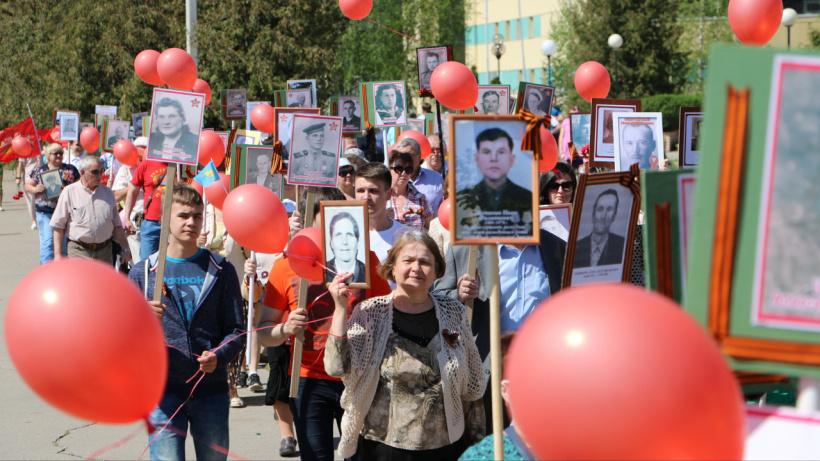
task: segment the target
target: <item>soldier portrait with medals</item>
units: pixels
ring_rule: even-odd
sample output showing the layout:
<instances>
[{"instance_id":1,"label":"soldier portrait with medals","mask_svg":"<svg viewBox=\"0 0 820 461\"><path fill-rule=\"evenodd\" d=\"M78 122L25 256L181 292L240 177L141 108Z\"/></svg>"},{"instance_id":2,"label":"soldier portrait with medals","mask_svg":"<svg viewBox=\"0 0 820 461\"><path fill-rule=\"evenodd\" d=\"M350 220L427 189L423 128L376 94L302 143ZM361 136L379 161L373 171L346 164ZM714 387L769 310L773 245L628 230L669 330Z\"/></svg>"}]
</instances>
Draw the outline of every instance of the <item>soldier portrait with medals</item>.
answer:
<instances>
[{"instance_id":1,"label":"soldier portrait with medals","mask_svg":"<svg viewBox=\"0 0 820 461\"><path fill-rule=\"evenodd\" d=\"M341 144L342 124L341 117L321 116L294 114L291 136L291 151L288 169L288 183L294 185L306 185L324 187L336 187L337 169Z\"/></svg>"}]
</instances>

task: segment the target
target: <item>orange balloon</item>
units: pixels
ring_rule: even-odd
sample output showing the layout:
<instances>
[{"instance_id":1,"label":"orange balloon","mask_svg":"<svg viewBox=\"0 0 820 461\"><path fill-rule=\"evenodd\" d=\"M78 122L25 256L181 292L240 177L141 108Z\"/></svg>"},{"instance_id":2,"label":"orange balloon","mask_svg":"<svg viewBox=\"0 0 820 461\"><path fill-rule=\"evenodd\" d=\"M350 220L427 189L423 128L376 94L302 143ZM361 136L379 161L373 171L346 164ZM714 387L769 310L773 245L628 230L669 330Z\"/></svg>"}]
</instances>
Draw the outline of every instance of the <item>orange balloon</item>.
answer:
<instances>
[{"instance_id":1,"label":"orange balloon","mask_svg":"<svg viewBox=\"0 0 820 461\"><path fill-rule=\"evenodd\" d=\"M371 12L373 5L373 0L339 0L339 6L343 15L349 19L354 20L361 20L367 17Z\"/></svg>"},{"instance_id":2,"label":"orange balloon","mask_svg":"<svg viewBox=\"0 0 820 461\"><path fill-rule=\"evenodd\" d=\"M84 150L90 153L95 152L99 149L100 141L100 134L98 130L94 127L89 126L82 129L80 136L80 144Z\"/></svg>"},{"instance_id":3,"label":"orange balloon","mask_svg":"<svg viewBox=\"0 0 820 461\"><path fill-rule=\"evenodd\" d=\"M283 251L288 239L289 230L287 213L282 203L277 195L269 189L257 184L246 184L238 187L229 193L222 206L224 224L228 233L242 246L261 253L278 253Z\"/></svg>"},{"instance_id":4,"label":"orange balloon","mask_svg":"<svg viewBox=\"0 0 820 461\"><path fill-rule=\"evenodd\" d=\"M610 76L606 68L601 64L595 61L588 61L581 64L576 70L574 78L574 83L576 90L581 97L589 103L594 98L606 98L609 93L611 83Z\"/></svg>"},{"instance_id":5,"label":"orange balloon","mask_svg":"<svg viewBox=\"0 0 820 461\"><path fill-rule=\"evenodd\" d=\"M769 42L780 26L783 12L783 0L730 0L728 7L728 18L731 28L738 39L745 45L762 46Z\"/></svg>"},{"instance_id":6,"label":"orange balloon","mask_svg":"<svg viewBox=\"0 0 820 461\"><path fill-rule=\"evenodd\" d=\"M93 260L78 258L66 258L37 267L20 281L11 294L5 316L5 336L10 358L23 379L35 393L55 407L76 417L91 421L109 423L125 423L145 419L160 400L166 383L167 369L167 354L162 327L135 284L109 266Z\"/></svg>"},{"instance_id":7,"label":"orange balloon","mask_svg":"<svg viewBox=\"0 0 820 461\"><path fill-rule=\"evenodd\" d=\"M261 131L272 134L274 130L274 109L269 103L263 103L255 106L251 112L251 122L255 128Z\"/></svg>"},{"instance_id":8,"label":"orange balloon","mask_svg":"<svg viewBox=\"0 0 820 461\"><path fill-rule=\"evenodd\" d=\"M220 180L214 183L205 188L205 196L209 203L218 209L222 209L224 201L228 194L230 189L230 176L224 174L220 174Z\"/></svg>"},{"instance_id":9,"label":"orange balloon","mask_svg":"<svg viewBox=\"0 0 820 461\"><path fill-rule=\"evenodd\" d=\"M221 137L215 132L211 130L203 130L200 134L200 148L198 161L200 165L205 166L212 160L217 167L222 163L225 157L225 145Z\"/></svg>"},{"instance_id":10,"label":"orange balloon","mask_svg":"<svg viewBox=\"0 0 820 461\"><path fill-rule=\"evenodd\" d=\"M296 233L288 244L287 251L288 263L296 275L313 282L321 282L324 278L324 269L321 264L323 260L321 229L313 227L303 229Z\"/></svg>"},{"instance_id":11,"label":"orange balloon","mask_svg":"<svg viewBox=\"0 0 820 461\"><path fill-rule=\"evenodd\" d=\"M197 78L191 90L192 92L205 94L205 100L206 105L210 105L212 97L212 90L209 84L204 80Z\"/></svg>"},{"instance_id":12,"label":"orange balloon","mask_svg":"<svg viewBox=\"0 0 820 461\"><path fill-rule=\"evenodd\" d=\"M539 132L541 143L541 158L539 162L539 172L542 173L552 170L558 162L558 147L554 137L550 130L542 125L539 130Z\"/></svg>"},{"instance_id":13,"label":"orange balloon","mask_svg":"<svg viewBox=\"0 0 820 461\"><path fill-rule=\"evenodd\" d=\"M132 141L123 139L116 142L113 147L113 156L122 164L131 167L135 166L139 160L139 155L135 146Z\"/></svg>"},{"instance_id":14,"label":"orange balloon","mask_svg":"<svg viewBox=\"0 0 820 461\"><path fill-rule=\"evenodd\" d=\"M134 61L134 66L135 72L143 82L151 85L158 86L164 84L157 71L157 62L160 55L159 51L147 49L139 52Z\"/></svg>"},{"instance_id":15,"label":"orange balloon","mask_svg":"<svg viewBox=\"0 0 820 461\"><path fill-rule=\"evenodd\" d=\"M581 285L563 290L538 306L517 332L505 363L505 376L509 381L509 405L517 427L538 460L644 459L742 460L745 438L744 405L739 384L712 338L678 305L664 296L628 284Z\"/></svg>"},{"instance_id":16,"label":"orange balloon","mask_svg":"<svg viewBox=\"0 0 820 461\"><path fill-rule=\"evenodd\" d=\"M404 139L412 139L418 143L420 147L422 159L427 158L430 154L432 149L429 141L426 136L422 133L416 130L404 130L400 135L397 140L397 144Z\"/></svg>"},{"instance_id":17,"label":"orange balloon","mask_svg":"<svg viewBox=\"0 0 820 461\"><path fill-rule=\"evenodd\" d=\"M455 61L447 61L437 66L433 72L430 81L431 90L435 98L442 104L447 107L452 109L463 110L473 108L478 96L478 84L475 76L471 70L463 64Z\"/></svg>"},{"instance_id":18,"label":"orange balloon","mask_svg":"<svg viewBox=\"0 0 820 461\"><path fill-rule=\"evenodd\" d=\"M196 63L193 58L184 50L177 48L171 48L163 51L157 59L157 72L162 81L172 88L185 91L191 90L197 78L197 68Z\"/></svg>"}]
</instances>

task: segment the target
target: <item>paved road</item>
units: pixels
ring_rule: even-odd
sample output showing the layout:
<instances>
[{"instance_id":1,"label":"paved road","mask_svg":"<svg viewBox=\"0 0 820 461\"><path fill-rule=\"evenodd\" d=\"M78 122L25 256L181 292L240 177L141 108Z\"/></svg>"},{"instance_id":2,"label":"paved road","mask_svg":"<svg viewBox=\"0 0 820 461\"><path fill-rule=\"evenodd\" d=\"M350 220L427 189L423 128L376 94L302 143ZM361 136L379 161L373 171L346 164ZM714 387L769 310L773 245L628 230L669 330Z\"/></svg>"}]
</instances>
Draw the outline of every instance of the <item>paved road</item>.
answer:
<instances>
[{"instance_id":1,"label":"paved road","mask_svg":"<svg viewBox=\"0 0 820 461\"><path fill-rule=\"evenodd\" d=\"M8 355L5 340L0 343L0 459L32 459L45 460L84 459L97 450L139 430L140 424L119 426L91 423L73 418L51 407L34 394L25 384L17 373ZM38 232L30 230L24 200L13 201L11 197L15 190L13 175L7 172L3 186L5 194L2 204L6 211L0 213L0 310L0 315L5 318L6 303L12 291L24 275L36 267L38 259ZM240 394L249 406L231 411L230 420L231 451L245 459L278 459L279 433L271 408L263 405L263 394L253 394L246 389L241 389ZM106 459L136 459L147 444L145 432L140 433L128 442L104 455ZM71 351L54 350L54 361ZM188 457L193 459L194 453L189 437ZM4 324L0 328L0 337L5 337ZM266 381L266 372L262 370L262 381Z\"/></svg>"}]
</instances>

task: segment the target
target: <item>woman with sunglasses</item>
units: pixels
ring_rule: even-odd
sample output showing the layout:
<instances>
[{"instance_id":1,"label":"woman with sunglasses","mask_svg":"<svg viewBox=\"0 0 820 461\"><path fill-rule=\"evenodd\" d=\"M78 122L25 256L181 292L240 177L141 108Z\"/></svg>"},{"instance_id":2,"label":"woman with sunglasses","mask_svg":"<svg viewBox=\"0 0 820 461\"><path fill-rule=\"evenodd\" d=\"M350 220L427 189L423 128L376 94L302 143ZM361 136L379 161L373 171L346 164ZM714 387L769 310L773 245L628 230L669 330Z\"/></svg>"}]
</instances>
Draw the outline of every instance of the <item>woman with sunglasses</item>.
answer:
<instances>
[{"instance_id":1,"label":"woman with sunglasses","mask_svg":"<svg viewBox=\"0 0 820 461\"><path fill-rule=\"evenodd\" d=\"M338 167L337 187L343 194L346 200L355 200L355 184L356 172L365 162L355 155L347 155L341 157Z\"/></svg>"},{"instance_id":2,"label":"woman with sunglasses","mask_svg":"<svg viewBox=\"0 0 820 461\"><path fill-rule=\"evenodd\" d=\"M411 182L411 177L414 171L413 159L410 154L393 150L390 155L390 168L392 179L392 186L390 192L390 200L387 206L393 210L394 220L417 229L428 228L433 213L428 204L426 197L415 188Z\"/></svg>"},{"instance_id":3,"label":"woman with sunglasses","mask_svg":"<svg viewBox=\"0 0 820 461\"><path fill-rule=\"evenodd\" d=\"M577 183L575 175L570 166L562 162L558 162L553 169L541 175L540 182L540 205L572 203L574 198L575 188Z\"/></svg>"}]
</instances>

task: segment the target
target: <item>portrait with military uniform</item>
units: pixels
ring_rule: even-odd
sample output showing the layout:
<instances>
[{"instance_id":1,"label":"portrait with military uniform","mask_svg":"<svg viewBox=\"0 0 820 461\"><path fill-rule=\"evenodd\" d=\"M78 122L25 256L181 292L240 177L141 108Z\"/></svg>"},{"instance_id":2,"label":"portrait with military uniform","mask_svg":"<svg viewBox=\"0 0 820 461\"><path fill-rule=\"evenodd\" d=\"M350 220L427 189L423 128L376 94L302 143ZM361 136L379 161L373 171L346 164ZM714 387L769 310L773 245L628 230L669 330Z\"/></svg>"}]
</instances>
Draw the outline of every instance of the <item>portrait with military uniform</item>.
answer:
<instances>
[{"instance_id":1,"label":"portrait with military uniform","mask_svg":"<svg viewBox=\"0 0 820 461\"><path fill-rule=\"evenodd\" d=\"M455 223L452 236L453 243L534 243L538 241L538 208L537 165L532 152L520 150L527 124L514 116L499 116L495 117L460 115L451 117L450 132L452 149L449 160L454 180L451 184L450 194L455 197L456 203L451 212L451 222Z\"/></svg>"},{"instance_id":2,"label":"portrait with military uniform","mask_svg":"<svg viewBox=\"0 0 820 461\"><path fill-rule=\"evenodd\" d=\"M335 187L337 180L337 171L340 155L342 132L342 117L294 114L293 118L291 136L291 149L288 167L288 183L292 185L303 185L325 187Z\"/></svg>"},{"instance_id":3,"label":"portrait with military uniform","mask_svg":"<svg viewBox=\"0 0 820 461\"><path fill-rule=\"evenodd\" d=\"M448 46L435 46L433 47L425 47L416 49L419 80L419 89L424 90L431 90L431 85L430 83L432 75L436 68L441 64L452 59L452 47Z\"/></svg>"}]
</instances>

